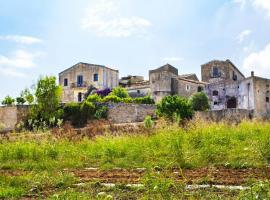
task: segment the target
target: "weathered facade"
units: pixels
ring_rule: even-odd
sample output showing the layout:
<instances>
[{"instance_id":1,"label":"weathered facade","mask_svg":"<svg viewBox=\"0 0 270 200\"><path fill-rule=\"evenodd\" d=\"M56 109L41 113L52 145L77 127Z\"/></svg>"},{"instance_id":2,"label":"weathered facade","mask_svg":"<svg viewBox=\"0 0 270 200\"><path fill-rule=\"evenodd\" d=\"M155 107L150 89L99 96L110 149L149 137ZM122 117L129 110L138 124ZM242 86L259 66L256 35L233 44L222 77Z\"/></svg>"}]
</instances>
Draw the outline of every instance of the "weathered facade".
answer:
<instances>
[{"instance_id":1,"label":"weathered facade","mask_svg":"<svg viewBox=\"0 0 270 200\"><path fill-rule=\"evenodd\" d=\"M84 99L84 95L90 87L98 89L113 88L118 86L119 82L119 74L118 70L111 69L107 67L101 65L97 65L85 63L79 63L65 70L59 74L59 84L63 87L62 103L73 102L80 102Z\"/></svg>"},{"instance_id":2,"label":"weathered facade","mask_svg":"<svg viewBox=\"0 0 270 200\"><path fill-rule=\"evenodd\" d=\"M244 76L230 61L226 60L227 61L212 61L206 64L202 65L202 80L209 81L205 88L205 91L209 98L211 103L211 110L220 110L234 108L240 109L253 110L255 117L267 117L270 113L270 109L269 100L270 96L269 91L270 80L255 76L253 71L250 77L246 78Z\"/></svg>"},{"instance_id":3,"label":"weathered facade","mask_svg":"<svg viewBox=\"0 0 270 200\"><path fill-rule=\"evenodd\" d=\"M203 91L206 83L202 82L200 82L195 74L183 75L178 75L178 70L174 67L168 64L157 69L149 71L149 77L151 92L152 96L156 102L160 101L162 98L168 95L178 95L186 97L190 97L192 95L197 92Z\"/></svg>"}]
</instances>

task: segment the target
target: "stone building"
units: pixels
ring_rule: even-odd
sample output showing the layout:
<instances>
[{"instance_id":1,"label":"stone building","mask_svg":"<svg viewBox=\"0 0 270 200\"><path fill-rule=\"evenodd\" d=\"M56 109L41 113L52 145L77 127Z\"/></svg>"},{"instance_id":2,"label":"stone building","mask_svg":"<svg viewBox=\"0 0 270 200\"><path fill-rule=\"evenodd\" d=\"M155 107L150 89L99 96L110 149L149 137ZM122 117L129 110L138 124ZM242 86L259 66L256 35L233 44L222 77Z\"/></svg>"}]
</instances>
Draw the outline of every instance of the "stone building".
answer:
<instances>
[{"instance_id":1,"label":"stone building","mask_svg":"<svg viewBox=\"0 0 270 200\"><path fill-rule=\"evenodd\" d=\"M127 90L129 94L132 98L139 97L143 97L149 95L151 95L150 86L149 81L148 80L144 80L144 77L142 76L132 76L130 75L126 77L122 77L119 82L119 85L127 89Z\"/></svg>"},{"instance_id":2,"label":"stone building","mask_svg":"<svg viewBox=\"0 0 270 200\"><path fill-rule=\"evenodd\" d=\"M102 65L97 65L85 63L81 62L59 73L59 84L63 87L62 101L63 103L72 102L80 102L84 99L84 94L91 88L101 89L118 87L119 83L119 74L118 70L115 70Z\"/></svg>"},{"instance_id":3,"label":"stone building","mask_svg":"<svg viewBox=\"0 0 270 200\"><path fill-rule=\"evenodd\" d=\"M251 72L251 76L246 78L235 66L232 62L228 60L224 61L219 61L215 60L207 63L201 66L202 76L202 80L209 82L206 84L205 91L209 98L211 103L211 110L219 110L231 108L245 109L254 111L254 116L265 116L270 113L269 100L270 96L269 91L270 80L265 78L254 76L254 72Z\"/></svg>"},{"instance_id":4,"label":"stone building","mask_svg":"<svg viewBox=\"0 0 270 200\"><path fill-rule=\"evenodd\" d=\"M182 75L178 75L178 69L169 64L167 64L154 70L150 70L149 73L150 88L152 96L156 102L160 101L163 97L170 95L178 95L186 97L190 97L192 95L197 92L203 91L206 83L199 81L196 75L194 74Z\"/></svg>"}]
</instances>

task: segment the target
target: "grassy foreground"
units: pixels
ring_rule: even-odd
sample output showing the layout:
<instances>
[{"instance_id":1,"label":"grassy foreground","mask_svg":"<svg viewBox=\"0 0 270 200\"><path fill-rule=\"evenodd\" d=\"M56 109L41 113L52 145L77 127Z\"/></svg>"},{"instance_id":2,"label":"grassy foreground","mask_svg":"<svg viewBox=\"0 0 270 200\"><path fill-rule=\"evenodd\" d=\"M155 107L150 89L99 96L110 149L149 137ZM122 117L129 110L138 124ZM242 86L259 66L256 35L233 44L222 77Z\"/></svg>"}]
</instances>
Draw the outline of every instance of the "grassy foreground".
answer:
<instances>
[{"instance_id":1,"label":"grassy foreground","mask_svg":"<svg viewBox=\"0 0 270 200\"><path fill-rule=\"evenodd\" d=\"M89 167L98 167L104 169L108 169L117 167L124 168L143 168L152 169L156 167L168 169L175 168L193 168L217 166L224 166L228 168L244 168L251 167L255 168L268 166L270 162L270 123L266 122L250 122L246 121L239 124L240 125L195 123L189 124L185 129L174 126L169 126L155 130L150 134L144 134L133 136L121 136L117 137L107 136L99 137L93 140L87 139L72 141L64 138L60 139L47 134L43 137L20 137L20 139L6 140L1 138L0 147L0 198L17 198L29 193L37 195L44 190L48 191L47 198L58 199L95 199L100 192L107 189L98 188L94 185L87 186L87 193L83 188L75 189L70 187L79 180L71 173L67 172L67 169L75 169ZM118 194L120 199L139 198L169 199L172 198L179 199L183 198L187 199L214 198L233 198L236 194L223 196L216 195L211 192L204 191L199 193L186 194L182 187L173 187L172 196L162 196L169 193L171 180L164 179L152 180L143 191L137 190L127 191L122 187L114 189L108 192L113 195ZM155 182L161 185L157 191L152 187ZM112 197L100 195L98 198L103 199ZM131 194L128 198L127 194Z\"/></svg>"}]
</instances>

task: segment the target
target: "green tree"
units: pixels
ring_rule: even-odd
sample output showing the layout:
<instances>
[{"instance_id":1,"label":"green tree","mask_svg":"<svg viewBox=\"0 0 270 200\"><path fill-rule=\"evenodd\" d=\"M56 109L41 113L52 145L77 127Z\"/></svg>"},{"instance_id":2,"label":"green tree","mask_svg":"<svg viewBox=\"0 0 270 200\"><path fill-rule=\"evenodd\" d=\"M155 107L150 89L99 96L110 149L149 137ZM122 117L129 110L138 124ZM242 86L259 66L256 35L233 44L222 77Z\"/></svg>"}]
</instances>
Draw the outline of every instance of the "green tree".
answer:
<instances>
[{"instance_id":1,"label":"green tree","mask_svg":"<svg viewBox=\"0 0 270 200\"><path fill-rule=\"evenodd\" d=\"M4 105L9 106L14 104L15 100L15 99L8 95L9 96L7 96L3 99L1 103L3 104L1 105Z\"/></svg>"},{"instance_id":2,"label":"green tree","mask_svg":"<svg viewBox=\"0 0 270 200\"><path fill-rule=\"evenodd\" d=\"M26 88L26 89L21 92L21 97L23 97L30 106L34 101L34 96L30 91L30 90Z\"/></svg>"},{"instance_id":3,"label":"green tree","mask_svg":"<svg viewBox=\"0 0 270 200\"><path fill-rule=\"evenodd\" d=\"M205 111L209 109L210 107L209 100L207 96L204 92L200 92L195 94L191 97L190 101L194 110L197 111Z\"/></svg>"},{"instance_id":4,"label":"green tree","mask_svg":"<svg viewBox=\"0 0 270 200\"><path fill-rule=\"evenodd\" d=\"M128 98L129 96L127 89L126 89L122 87L116 87L116 89L115 87L109 95L110 96L116 96L120 98Z\"/></svg>"},{"instance_id":5,"label":"green tree","mask_svg":"<svg viewBox=\"0 0 270 200\"><path fill-rule=\"evenodd\" d=\"M173 96L167 96L162 99L157 105L157 112L158 116L167 118L168 119L172 121L176 120L179 121L183 119L188 119L192 118L193 114L193 111L191 103L186 98L179 96L175 95Z\"/></svg>"},{"instance_id":6,"label":"green tree","mask_svg":"<svg viewBox=\"0 0 270 200\"><path fill-rule=\"evenodd\" d=\"M22 96L18 97L17 96L16 101L18 105L23 105L26 101Z\"/></svg>"},{"instance_id":7,"label":"green tree","mask_svg":"<svg viewBox=\"0 0 270 200\"><path fill-rule=\"evenodd\" d=\"M60 104L61 93L62 91L61 87L56 84L56 77L52 76L47 76L40 78L37 83L35 91L36 100L36 104L33 105L30 111L29 117L28 118L36 122L35 126L37 126L37 128L43 129L49 126L51 127L56 125L58 120L62 118L63 113L63 109L61 109ZM28 128L33 128L30 123Z\"/></svg>"}]
</instances>

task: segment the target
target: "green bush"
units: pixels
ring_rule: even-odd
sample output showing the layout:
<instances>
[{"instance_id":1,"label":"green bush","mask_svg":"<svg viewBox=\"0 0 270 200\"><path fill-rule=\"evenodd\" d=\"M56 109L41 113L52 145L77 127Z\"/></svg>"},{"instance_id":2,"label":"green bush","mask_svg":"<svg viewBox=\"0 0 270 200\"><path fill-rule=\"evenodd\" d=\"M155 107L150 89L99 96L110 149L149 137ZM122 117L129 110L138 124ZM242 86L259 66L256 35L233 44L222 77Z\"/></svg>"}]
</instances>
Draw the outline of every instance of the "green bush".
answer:
<instances>
[{"instance_id":1,"label":"green bush","mask_svg":"<svg viewBox=\"0 0 270 200\"><path fill-rule=\"evenodd\" d=\"M85 122L90 119L93 119L95 114L96 109L94 104L91 102L85 101L81 104L80 111L82 115L81 118L82 116L82 118Z\"/></svg>"},{"instance_id":2,"label":"green bush","mask_svg":"<svg viewBox=\"0 0 270 200\"><path fill-rule=\"evenodd\" d=\"M120 98L128 98L129 96L127 89L120 87L116 87L116 89L115 87L109 95L110 96L116 96Z\"/></svg>"},{"instance_id":3,"label":"green bush","mask_svg":"<svg viewBox=\"0 0 270 200\"><path fill-rule=\"evenodd\" d=\"M64 106L64 120L69 120L71 121L73 125L80 125L82 124L81 119L81 111L80 107L81 107L79 103L69 103Z\"/></svg>"},{"instance_id":4,"label":"green bush","mask_svg":"<svg viewBox=\"0 0 270 200\"><path fill-rule=\"evenodd\" d=\"M152 120L151 116L146 116L144 120L144 127L147 129L149 129L153 128L154 124L153 120Z\"/></svg>"},{"instance_id":5,"label":"green bush","mask_svg":"<svg viewBox=\"0 0 270 200\"><path fill-rule=\"evenodd\" d=\"M191 98L190 100L193 108L195 111L205 111L209 109L210 107L209 100L207 96L204 92L201 92L194 94Z\"/></svg>"},{"instance_id":6,"label":"green bush","mask_svg":"<svg viewBox=\"0 0 270 200\"><path fill-rule=\"evenodd\" d=\"M130 97L126 97L128 98L122 98L121 101L123 103L128 103L126 104L133 103L133 99Z\"/></svg>"},{"instance_id":7,"label":"green bush","mask_svg":"<svg viewBox=\"0 0 270 200\"><path fill-rule=\"evenodd\" d=\"M122 102L122 99L120 97L113 95L109 94L111 95L109 95L104 98L103 97L103 102L107 102L118 103Z\"/></svg>"},{"instance_id":8,"label":"green bush","mask_svg":"<svg viewBox=\"0 0 270 200\"><path fill-rule=\"evenodd\" d=\"M96 110L95 115L94 114L95 119L107 119L108 109L108 107L106 106L98 106Z\"/></svg>"},{"instance_id":9,"label":"green bush","mask_svg":"<svg viewBox=\"0 0 270 200\"><path fill-rule=\"evenodd\" d=\"M168 119L172 121L174 121L175 118L179 118L180 120L184 119L188 119L192 118L193 114L193 110L191 105L189 101L185 98L180 96L175 95L173 96L167 96L162 99L157 105L157 112L158 116L167 118Z\"/></svg>"},{"instance_id":10,"label":"green bush","mask_svg":"<svg viewBox=\"0 0 270 200\"><path fill-rule=\"evenodd\" d=\"M149 96L144 96L146 97L142 97L134 98L134 102L138 104L155 104L154 100Z\"/></svg>"},{"instance_id":11,"label":"green bush","mask_svg":"<svg viewBox=\"0 0 270 200\"><path fill-rule=\"evenodd\" d=\"M23 105L26 101L23 97L18 97L17 96L16 101L18 105Z\"/></svg>"},{"instance_id":12,"label":"green bush","mask_svg":"<svg viewBox=\"0 0 270 200\"><path fill-rule=\"evenodd\" d=\"M14 99L10 96L9 95L5 97L1 103L3 104L1 105L5 105L9 106L14 104L15 100L16 99Z\"/></svg>"},{"instance_id":13,"label":"green bush","mask_svg":"<svg viewBox=\"0 0 270 200\"><path fill-rule=\"evenodd\" d=\"M102 98L97 94L93 94L91 95L90 95L87 97L87 101L90 102L102 102Z\"/></svg>"}]
</instances>

